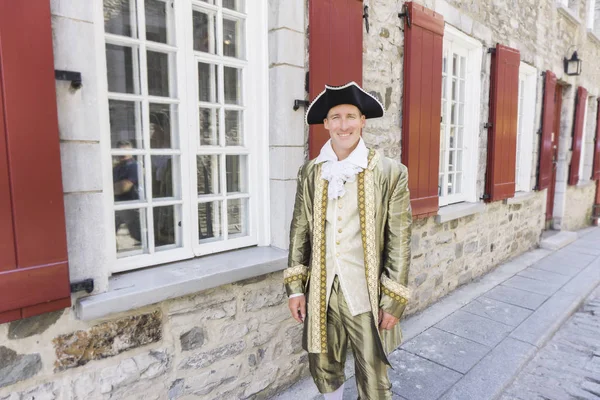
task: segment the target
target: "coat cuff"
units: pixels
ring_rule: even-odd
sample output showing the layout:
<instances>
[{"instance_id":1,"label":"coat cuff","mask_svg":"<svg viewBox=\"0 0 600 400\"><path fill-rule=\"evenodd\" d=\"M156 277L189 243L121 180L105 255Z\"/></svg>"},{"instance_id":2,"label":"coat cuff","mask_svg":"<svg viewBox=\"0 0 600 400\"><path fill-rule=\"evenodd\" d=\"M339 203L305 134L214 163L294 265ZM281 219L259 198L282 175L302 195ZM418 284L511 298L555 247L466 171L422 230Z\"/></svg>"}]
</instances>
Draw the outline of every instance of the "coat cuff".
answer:
<instances>
[{"instance_id":1,"label":"coat cuff","mask_svg":"<svg viewBox=\"0 0 600 400\"><path fill-rule=\"evenodd\" d=\"M305 286L308 279L308 268L303 265L296 265L298 266L290 267L284 270L284 282L286 290L288 297L293 294L303 294L305 291Z\"/></svg>"},{"instance_id":2,"label":"coat cuff","mask_svg":"<svg viewBox=\"0 0 600 400\"><path fill-rule=\"evenodd\" d=\"M399 319L402 315L410 298L410 290L405 286L393 281L386 276L382 274L381 283L381 292L380 307L386 312Z\"/></svg>"}]
</instances>

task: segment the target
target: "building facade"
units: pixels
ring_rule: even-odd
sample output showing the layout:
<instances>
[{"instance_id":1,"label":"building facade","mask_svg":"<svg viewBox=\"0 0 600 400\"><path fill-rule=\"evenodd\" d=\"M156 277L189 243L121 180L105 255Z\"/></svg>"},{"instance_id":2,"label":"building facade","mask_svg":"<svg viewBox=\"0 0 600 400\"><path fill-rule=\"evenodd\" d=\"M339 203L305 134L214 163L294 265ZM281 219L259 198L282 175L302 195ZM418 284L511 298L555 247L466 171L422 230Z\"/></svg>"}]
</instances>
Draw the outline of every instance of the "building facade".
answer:
<instances>
[{"instance_id":1,"label":"building facade","mask_svg":"<svg viewBox=\"0 0 600 400\"><path fill-rule=\"evenodd\" d=\"M282 279L298 169L307 158L315 156L326 139L323 129L305 127L303 102L313 98L327 85L355 80L384 103L386 116L368 121L363 135L367 145L408 165L414 219L410 286L414 293L406 313L413 314L507 260L537 246L545 229L574 231L592 224L599 217L600 129L600 0L426 0L406 3L400 0L119 0L0 2L0 341L0 400L49 399L266 399L308 374L307 354L301 349L301 327L290 318ZM566 62L575 54L582 72L570 75Z\"/></svg>"}]
</instances>

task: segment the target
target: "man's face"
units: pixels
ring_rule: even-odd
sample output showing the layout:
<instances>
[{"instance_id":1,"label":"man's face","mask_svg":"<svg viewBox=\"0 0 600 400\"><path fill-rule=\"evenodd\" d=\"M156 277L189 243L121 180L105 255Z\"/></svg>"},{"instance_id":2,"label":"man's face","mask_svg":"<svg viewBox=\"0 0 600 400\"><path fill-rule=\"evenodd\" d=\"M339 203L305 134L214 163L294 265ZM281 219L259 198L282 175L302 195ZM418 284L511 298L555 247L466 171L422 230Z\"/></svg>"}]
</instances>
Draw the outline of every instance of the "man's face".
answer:
<instances>
[{"instance_id":1,"label":"man's face","mask_svg":"<svg viewBox=\"0 0 600 400\"><path fill-rule=\"evenodd\" d=\"M329 132L334 150L338 151L347 152L352 151L357 145L361 136L362 129L365 125L365 118L356 106L347 104L343 104L334 107L329 110L327 117L324 121L324 126Z\"/></svg>"}]
</instances>

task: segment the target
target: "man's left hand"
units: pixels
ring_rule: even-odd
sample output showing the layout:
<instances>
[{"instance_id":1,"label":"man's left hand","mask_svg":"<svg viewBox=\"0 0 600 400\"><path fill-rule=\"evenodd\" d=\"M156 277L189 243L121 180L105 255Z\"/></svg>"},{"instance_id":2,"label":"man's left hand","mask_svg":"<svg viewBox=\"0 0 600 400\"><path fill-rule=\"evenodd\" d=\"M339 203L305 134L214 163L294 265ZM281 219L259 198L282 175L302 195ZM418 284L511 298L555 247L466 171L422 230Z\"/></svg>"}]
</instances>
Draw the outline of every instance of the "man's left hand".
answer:
<instances>
[{"instance_id":1,"label":"man's left hand","mask_svg":"<svg viewBox=\"0 0 600 400\"><path fill-rule=\"evenodd\" d=\"M379 311L379 325L380 329L387 330L391 330L399 321L399 319L381 309Z\"/></svg>"}]
</instances>

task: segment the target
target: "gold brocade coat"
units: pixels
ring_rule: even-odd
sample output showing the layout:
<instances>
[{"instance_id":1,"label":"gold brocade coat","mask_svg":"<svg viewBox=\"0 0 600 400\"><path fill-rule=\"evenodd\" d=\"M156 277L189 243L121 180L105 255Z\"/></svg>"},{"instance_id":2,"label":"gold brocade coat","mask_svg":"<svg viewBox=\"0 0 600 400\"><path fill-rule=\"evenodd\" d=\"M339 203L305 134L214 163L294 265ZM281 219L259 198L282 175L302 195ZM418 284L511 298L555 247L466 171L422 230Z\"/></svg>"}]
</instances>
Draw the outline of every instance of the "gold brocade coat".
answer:
<instances>
[{"instance_id":1,"label":"gold brocade coat","mask_svg":"<svg viewBox=\"0 0 600 400\"><path fill-rule=\"evenodd\" d=\"M410 257L410 247L412 216L408 186L408 174L405 166L370 149L368 167L358 174L358 198L360 222L365 262L365 271L372 313L376 322L380 308L400 319L410 297L410 292L407 286ZM304 349L312 353L322 353L327 351L327 338L326 269L325 228L328 197L328 181L321 179L321 164L312 160L305 163L300 169L290 236L288 267L284 272L284 280L287 294L306 293L308 312L305 324ZM392 352L401 342L401 328L397 325L391 330L379 330L379 336L386 353Z\"/></svg>"}]
</instances>

